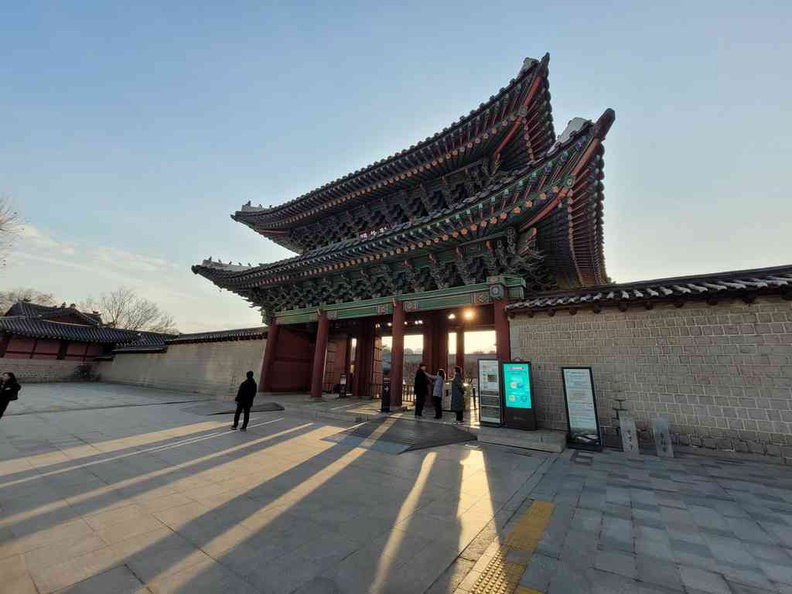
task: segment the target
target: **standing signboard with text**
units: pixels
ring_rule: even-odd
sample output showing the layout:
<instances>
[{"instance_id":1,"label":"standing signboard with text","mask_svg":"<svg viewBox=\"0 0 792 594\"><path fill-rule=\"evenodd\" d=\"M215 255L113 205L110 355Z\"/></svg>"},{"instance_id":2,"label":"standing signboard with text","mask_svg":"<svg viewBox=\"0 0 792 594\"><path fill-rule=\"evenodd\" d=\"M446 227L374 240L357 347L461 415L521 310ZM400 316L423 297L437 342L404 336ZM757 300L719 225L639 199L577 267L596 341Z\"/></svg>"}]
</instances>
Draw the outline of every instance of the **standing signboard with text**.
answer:
<instances>
[{"instance_id":1,"label":"standing signboard with text","mask_svg":"<svg viewBox=\"0 0 792 594\"><path fill-rule=\"evenodd\" d=\"M498 360L494 359L479 359L478 364L479 398L479 419L481 424L498 426L502 425L502 404L500 392L500 373Z\"/></svg>"},{"instance_id":2,"label":"standing signboard with text","mask_svg":"<svg viewBox=\"0 0 792 594\"><path fill-rule=\"evenodd\" d=\"M568 423L568 442L570 446L582 449L602 450L602 443L597 414L592 372L591 367L562 367L562 374L565 400Z\"/></svg>"},{"instance_id":3,"label":"standing signboard with text","mask_svg":"<svg viewBox=\"0 0 792 594\"><path fill-rule=\"evenodd\" d=\"M501 373L503 388L504 415L506 427L511 428L529 430L536 430L536 418L533 406L532 375L530 362L517 361L501 362Z\"/></svg>"}]
</instances>

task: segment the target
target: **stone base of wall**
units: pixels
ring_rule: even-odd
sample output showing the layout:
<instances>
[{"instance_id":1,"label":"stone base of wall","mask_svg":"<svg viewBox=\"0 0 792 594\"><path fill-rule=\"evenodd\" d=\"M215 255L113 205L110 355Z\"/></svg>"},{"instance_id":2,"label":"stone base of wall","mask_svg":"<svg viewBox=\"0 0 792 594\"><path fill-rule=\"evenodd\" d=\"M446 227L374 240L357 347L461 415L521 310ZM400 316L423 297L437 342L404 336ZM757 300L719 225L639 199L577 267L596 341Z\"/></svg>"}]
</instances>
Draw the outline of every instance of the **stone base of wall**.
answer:
<instances>
[{"instance_id":1,"label":"stone base of wall","mask_svg":"<svg viewBox=\"0 0 792 594\"><path fill-rule=\"evenodd\" d=\"M20 383L33 383L75 381L89 381L95 379L95 364L76 361L21 359L3 358L0 362L0 373L13 371Z\"/></svg>"},{"instance_id":2,"label":"stone base of wall","mask_svg":"<svg viewBox=\"0 0 792 594\"><path fill-rule=\"evenodd\" d=\"M732 452L737 454L767 456L777 458L784 463L792 465L792 446L790 446L726 436L714 437L695 434L683 434L671 432L671 440L676 450L699 453L717 453ZM621 448L621 440L616 427L602 427L604 435L604 441L607 446ZM645 428L646 424L639 422L637 427L643 424L644 428L638 428L639 443L642 447L654 449L654 437L649 429Z\"/></svg>"}]
</instances>

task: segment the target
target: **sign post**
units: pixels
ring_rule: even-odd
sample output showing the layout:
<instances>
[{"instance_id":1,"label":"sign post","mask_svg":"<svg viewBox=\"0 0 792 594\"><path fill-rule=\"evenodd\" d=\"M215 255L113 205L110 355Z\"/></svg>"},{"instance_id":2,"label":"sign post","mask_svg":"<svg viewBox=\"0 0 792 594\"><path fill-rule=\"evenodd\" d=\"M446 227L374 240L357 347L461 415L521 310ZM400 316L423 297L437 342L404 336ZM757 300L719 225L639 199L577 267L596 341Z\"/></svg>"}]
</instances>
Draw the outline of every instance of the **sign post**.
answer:
<instances>
[{"instance_id":1,"label":"sign post","mask_svg":"<svg viewBox=\"0 0 792 594\"><path fill-rule=\"evenodd\" d=\"M341 373L339 381L339 398L348 398L347 387L347 373Z\"/></svg>"},{"instance_id":2,"label":"sign post","mask_svg":"<svg viewBox=\"0 0 792 594\"><path fill-rule=\"evenodd\" d=\"M500 373L499 364L497 359L478 359L478 366L479 400L479 420L482 425L501 426L503 422L502 417L502 404L500 390Z\"/></svg>"},{"instance_id":3,"label":"sign post","mask_svg":"<svg viewBox=\"0 0 792 594\"><path fill-rule=\"evenodd\" d=\"M562 375L568 424L568 434L567 439L570 447L581 449L602 450L602 443L597 414L592 372L591 367L562 367Z\"/></svg>"},{"instance_id":4,"label":"sign post","mask_svg":"<svg viewBox=\"0 0 792 594\"><path fill-rule=\"evenodd\" d=\"M501 362L505 425L509 428L528 430L533 430L537 428L532 396L532 375L530 362L515 361Z\"/></svg>"}]
</instances>

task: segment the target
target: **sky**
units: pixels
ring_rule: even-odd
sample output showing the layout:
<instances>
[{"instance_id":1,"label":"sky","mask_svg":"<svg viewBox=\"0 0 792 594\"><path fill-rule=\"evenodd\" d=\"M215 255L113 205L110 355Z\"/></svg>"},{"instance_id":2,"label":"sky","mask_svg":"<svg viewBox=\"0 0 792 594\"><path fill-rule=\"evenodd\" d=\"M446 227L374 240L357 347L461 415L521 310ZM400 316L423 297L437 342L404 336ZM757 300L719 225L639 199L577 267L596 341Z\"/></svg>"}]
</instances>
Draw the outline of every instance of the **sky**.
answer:
<instances>
[{"instance_id":1,"label":"sky","mask_svg":"<svg viewBox=\"0 0 792 594\"><path fill-rule=\"evenodd\" d=\"M290 253L228 218L242 203L276 205L407 147L451 124L503 87L518 73L524 58L550 53L550 85L557 133L575 116L596 119L607 106L616 110L616 121L605 143L605 252L608 275L617 282L792 263L792 205L787 176L792 158L791 2L661 2L376 2L101 2L5 2L0 27L0 196L10 198L26 224L0 273L0 289L32 287L71 303L128 285L172 313L181 332L260 325L260 314L240 298L191 273L190 266L206 258L258 263L289 257Z\"/></svg>"}]
</instances>

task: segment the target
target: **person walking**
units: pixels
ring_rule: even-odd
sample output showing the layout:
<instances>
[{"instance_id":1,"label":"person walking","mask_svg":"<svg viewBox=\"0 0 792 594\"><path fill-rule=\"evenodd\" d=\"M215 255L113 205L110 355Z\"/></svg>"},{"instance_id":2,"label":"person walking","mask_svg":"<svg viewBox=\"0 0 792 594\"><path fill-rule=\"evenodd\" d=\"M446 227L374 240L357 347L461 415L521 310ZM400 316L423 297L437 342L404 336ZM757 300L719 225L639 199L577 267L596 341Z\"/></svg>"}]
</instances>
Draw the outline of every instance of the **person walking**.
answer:
<instances>
[{"instance_id":1,"label":"person walking","mask_svg":"<svg viewBox=\"0 0 792 594\"><path fill-rule=\"evenodd\" d=\"M10 402L18 399L18 394L21 388L13 372L4 372L0 378L0 418L2 417L7 407Z\"/></svg>"},{"instance_id":2,"label":"person walking","mask_svg":"<svg viewBox=\"0 0 792 594\"><path fill-rule=\"evenodd\" d=\"M452 380L451 395L451 410L456 413L456 423L459 424L463 423L464 399L466 389L464 385L464 381L462 369L457 365L454 369L455 374Z\"/></svg>"},{"instance_id":3,"label":"person walking","mask_svg":"<svg viewBox=\"0 0 792 594\"><path fill-rule=\"evenodd\" d=\"M433 393L432 395L435 412L434 419L442 419L442 397L446 374L443 369L439 369L437 373L434 377Z\"/></svg>"},{"instance_id":4,"label":"person walking","mask_svg":"<svg viewBox=\"0 0 792 594\"><path fill-rule=\"evenodd\" d=\"M244 417L241 431L246 431L249 420L250 412L254 399L257 393L257 385L254 379L254 372L249 370L246 374L246 379L240 384L237 395L235 400L237 404L232 429L236 429L238 425L240 414L244 412Z\"/></svg>"},{"instance_id":5,"label":"person walking","mask_svg":"<svg viewBox=\"0 0 792 594\"><path fill-rule=\"evenodd\" d=\"M426 364L421 362L415 376L414 383L415 405L415 417L422 417L422 414L429 388L429 381L436 377L427 373L426 368Z\"/></svg>"}]
</instances>

